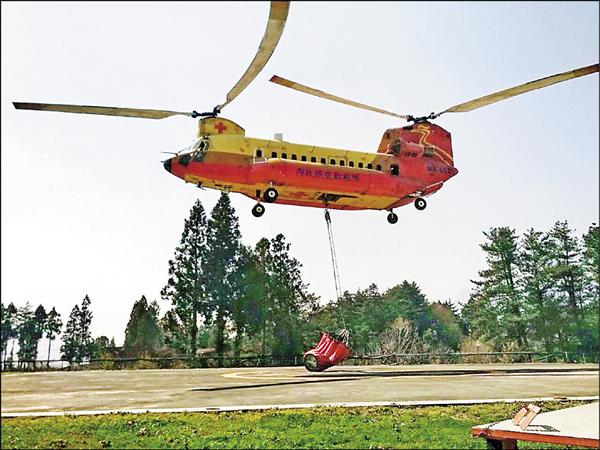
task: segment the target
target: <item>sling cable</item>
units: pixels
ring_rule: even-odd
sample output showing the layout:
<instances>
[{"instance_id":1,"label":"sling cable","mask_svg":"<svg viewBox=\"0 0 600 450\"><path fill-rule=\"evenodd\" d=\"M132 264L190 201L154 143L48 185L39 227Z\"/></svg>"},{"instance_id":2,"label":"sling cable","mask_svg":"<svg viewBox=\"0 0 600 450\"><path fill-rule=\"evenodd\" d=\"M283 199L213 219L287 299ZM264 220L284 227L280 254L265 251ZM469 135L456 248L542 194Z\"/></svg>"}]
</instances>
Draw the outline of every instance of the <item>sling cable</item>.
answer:
<instances>
[{"instance_id":1,"label":"sling cable","mask_svg":"<svg viewBox=\"0 0 600 450\"><path fill-rule=\"evenodd\" d=\"M328 209L325 209L325 219L327 227L328 236L330 247L331 258L336 292L337 301L339 302L341 298L341 285L339 275L339 270L337 262L337 257L335 249L331 219L330 214ZM340 315L343 323L344 331L346 331L346 326L342 311L340 305Z\"/></svg>"}]
</instances>

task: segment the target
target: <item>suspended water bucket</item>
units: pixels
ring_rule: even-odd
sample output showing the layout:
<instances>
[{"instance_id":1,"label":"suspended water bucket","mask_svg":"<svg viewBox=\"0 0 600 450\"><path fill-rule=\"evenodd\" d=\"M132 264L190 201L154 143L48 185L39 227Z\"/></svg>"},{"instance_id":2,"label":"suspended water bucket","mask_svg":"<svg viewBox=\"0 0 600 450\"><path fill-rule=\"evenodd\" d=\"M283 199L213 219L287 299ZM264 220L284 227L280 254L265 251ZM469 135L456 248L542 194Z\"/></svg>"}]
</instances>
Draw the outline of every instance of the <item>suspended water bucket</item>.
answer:
<instances>
[{"instance_id":1,"label":"suspended water bucket","mask_svg":"<svg viewBox=\"0 0 600 450\"><path fill-rule=\"evenodd\" d=\"M342 329L339 333L335 334L322 333L320 340L316 347L304 353L304 365L307 370L313 372L319 372L336 365L349 358L351 352L348 346L349 331Z\"/></svg>"}]
</instances>

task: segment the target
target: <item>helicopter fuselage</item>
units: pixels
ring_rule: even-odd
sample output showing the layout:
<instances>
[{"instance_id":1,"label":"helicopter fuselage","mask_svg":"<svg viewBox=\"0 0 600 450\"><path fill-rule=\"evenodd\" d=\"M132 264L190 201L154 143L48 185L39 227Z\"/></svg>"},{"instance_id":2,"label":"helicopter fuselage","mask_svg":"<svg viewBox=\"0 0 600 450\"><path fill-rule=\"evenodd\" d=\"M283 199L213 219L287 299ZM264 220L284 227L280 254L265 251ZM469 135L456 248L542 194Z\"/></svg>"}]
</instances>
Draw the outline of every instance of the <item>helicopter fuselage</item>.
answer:
<instances>
[{"instance_id":1,"label":"helicopter fuselage","mask_svg":"<svg viewBox=\"0 0 600 450\"><path fill-rule=\"evenodd\" d=\"M337 149L246 137L243 129L233 122L223 118L205 118L200 121L197 141L192 150L165 161L165 168L171 173L187 182L202 187L241 193L260 202L269 188L276 189L277 195L275 203L347 210L373 209L378 210L391 210L432 194L441 188L443 183L459 171L452 164L451 153L435 145L435 133L416 133L417 139L409 138L415 131L407 128L387 130L377 153ZM438 125L426 124L446 133Z\"/></svg>"}]
</instances>

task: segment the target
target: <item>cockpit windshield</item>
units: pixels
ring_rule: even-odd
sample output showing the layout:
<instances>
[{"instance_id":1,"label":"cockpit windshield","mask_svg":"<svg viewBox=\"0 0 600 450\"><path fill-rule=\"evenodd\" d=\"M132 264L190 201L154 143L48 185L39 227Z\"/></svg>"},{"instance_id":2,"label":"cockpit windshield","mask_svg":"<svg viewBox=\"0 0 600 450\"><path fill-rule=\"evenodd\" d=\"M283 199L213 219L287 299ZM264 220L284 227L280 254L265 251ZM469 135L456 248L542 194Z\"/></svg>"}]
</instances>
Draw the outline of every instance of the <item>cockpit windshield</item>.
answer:
<instances>
[{"instance_id":1,"label":"cockpit windshield","mask_svg":"<svg viewBox=\"0 0 600 450\"><path fill-rule=\"evenodd\" d=\"M194 143L192 152L194 161L198 162L202 162L204 158L206 153L210 147L210 141L207 137L203 137Z\"/></svg>"}]
</instances>

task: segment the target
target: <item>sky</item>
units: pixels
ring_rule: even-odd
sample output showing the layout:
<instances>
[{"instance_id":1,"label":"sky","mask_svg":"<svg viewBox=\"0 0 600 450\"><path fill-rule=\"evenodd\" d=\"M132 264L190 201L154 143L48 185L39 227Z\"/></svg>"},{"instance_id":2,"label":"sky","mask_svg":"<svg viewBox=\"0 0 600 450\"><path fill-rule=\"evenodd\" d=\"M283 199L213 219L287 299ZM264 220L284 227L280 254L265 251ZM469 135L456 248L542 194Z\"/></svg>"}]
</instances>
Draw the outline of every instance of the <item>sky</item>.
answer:
<instances>
[{"instance_id":1,"label":"sky","mask_svg":"<svg viewBox=\"0 0 600 450\"><path fill-rule=\"evenodd\" d=\"M57 2L2 2L1 9L1 297L3 304L56 306L65 323L73 306L89 294L93 306L92 335L113 337L120 345L133 303L143 295L160 303L162 313L170 307L159 295L167 280L168 260L172 257L192 205L198 198L209 212L221 193L197 188L165 172L160 161L193 142L197 121L186 117L152 120L14 110L11 101L83 104L205 112L220 103L248 66L265 30L269 2ZM305 95L267 82L275 74L338 95L403 114L424 115L510 86L599 62L598 2L381 2L292 2L286 28L271 59L258 78L221 113L245 128L247 137L268 138L279 132L289 142L375 152L385 129L404 125L403 121ZM398 223L390 226L383 211L331 211L342 290L356 291L374 283L383 291L405 280L416 282L429 301L466 302L477 272L485 267L482 231L508 225L520 234L530 228L547 232L557 220L566 220L580 237L599 216L599 155L598 74L592 74L467 113L444 115L434 122L452 133L455 163L460 173L429 199L425 212L410 205L397 209ZM336 297L323 210L268 203L263 217L252 217L253 200L234 193L231 200L239 218L243 244L253 245L261 238L283 233L291 245L291 254L302 263L302 276L323 303Z\"/></svg>"}]
</instances>

